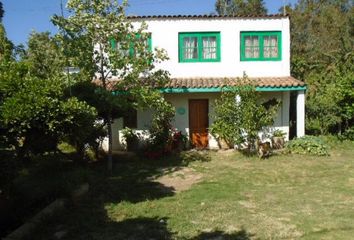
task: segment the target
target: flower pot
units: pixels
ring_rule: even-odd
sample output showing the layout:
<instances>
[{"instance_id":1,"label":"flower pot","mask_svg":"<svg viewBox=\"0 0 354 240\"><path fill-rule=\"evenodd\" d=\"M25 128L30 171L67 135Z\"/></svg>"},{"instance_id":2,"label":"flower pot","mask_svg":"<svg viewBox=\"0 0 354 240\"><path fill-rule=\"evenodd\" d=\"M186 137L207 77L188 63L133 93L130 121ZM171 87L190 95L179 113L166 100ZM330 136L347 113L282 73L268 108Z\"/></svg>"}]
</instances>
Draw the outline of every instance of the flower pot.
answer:
<instances>
[{"instance_id":1,"label":"flower pot","mask_svg":"<svg viewBox=\"0 0 354 240\"><path fill-rule=\"evenodd\" d=\"M224 139L220 138L219 137L218 142L219 148L223 150L227 150L231 148L230 146Z\"/></svg>"},{"instance_id":2,"label":"flower pot","mask_svg":"<svg viewBox=\"0 0 354 240\"><path fill-rule=\"evenodd\" d=\"M284 137L273 137L272 140L272 144L274 149L280 149L284 148L285 142Z\"/></svg>"}]
</instances>

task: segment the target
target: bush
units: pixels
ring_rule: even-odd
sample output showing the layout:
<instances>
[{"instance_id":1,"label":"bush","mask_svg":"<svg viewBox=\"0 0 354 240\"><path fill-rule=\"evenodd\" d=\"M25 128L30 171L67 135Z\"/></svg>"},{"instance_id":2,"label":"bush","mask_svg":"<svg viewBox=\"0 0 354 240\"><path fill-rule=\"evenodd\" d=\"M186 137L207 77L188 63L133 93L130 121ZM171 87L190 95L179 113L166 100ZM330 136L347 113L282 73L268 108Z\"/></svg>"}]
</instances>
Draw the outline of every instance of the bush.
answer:
<instances>
[{"instance_id":1,"label":"bush","mask_svg":"<svg viewBox=\"0 0 354 240\"><path fill-rule=\"evenodd\" d=\"M276 129L272 134L273 137L285 137L286 135L286 133L279 129Z\"/></svg>"},{"instance_id":2,"label":"bush","mask_svg":"<svg viewBox=\"0 0 354 240\"><path fill-rule=\"evenodd\" d=\"M354 126L351 126L353 127L347 129L343 134L343 137L342 138L346 140L354 141Z\"/></svg>"},{"instance_id":3,"label":"bush","mask_svg":"<svg viewBox=\"0 0 354 240\"><path fill-rule=\"evenodd\" d=\"M126 150L129 151L136 151L138 150L139 142L141 137L140 134L136 133L133 129L126 127L122 130L123 139L125 140L126 144Z\"/></svg>"},{"instance_id":4,"label":"bush","mask_svg":"<svg viewBox=\"0 0 354 240\"><path fill-rule=\"evenodd\" d=\"M256 84L245 76L242 78L228 84L235 87L229 87L223 90L220 98L215 101L215 106L214 123L210 126L210 131L218 140L222 139L231 147L236 144L242 144L246 143L250 152L255 152L255 142L258 138L258 134L264 127L271 126L274 122L274 118L281 103L276 99L264 101L260 93L256 91Z\"/></svg>"},{"instance_id":5,"label":"bush","mask_svg":"<svg viewBox=\"0 0 354 240\"><path fill-rule=\"evenodd\" d=\"M321 156L329 156L328 147L319 137L311 136L303 136L305 137L298 138L290 141L286 144L286 148L292 153L303 154L307 154Z\"/></svg>"}]
</instances>

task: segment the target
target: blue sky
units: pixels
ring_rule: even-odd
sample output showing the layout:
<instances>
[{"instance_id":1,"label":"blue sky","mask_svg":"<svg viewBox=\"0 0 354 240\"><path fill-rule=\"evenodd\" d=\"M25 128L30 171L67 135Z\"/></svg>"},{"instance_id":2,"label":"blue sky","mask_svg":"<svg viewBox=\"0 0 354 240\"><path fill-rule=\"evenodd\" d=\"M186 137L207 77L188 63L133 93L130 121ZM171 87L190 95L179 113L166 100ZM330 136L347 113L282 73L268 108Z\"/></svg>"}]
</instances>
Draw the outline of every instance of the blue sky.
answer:
<instances>
[{"instance_id":1,"label":"blue sky","mask_svg":"<svg viewBox=\"0 0 354 240\"><path fill-rule=\"evenodd\" d=\"M29 35L32 30L40 32L44 31L48 31L55 34L57 30L50 21L52 15L56 14L60 14L60 4L61 0L2 0L4 6L5 14L3 21L9 39L16 44L26 43ZM127 14L140 15L159 15L168 14L172 15L177 14L207 14L215 12L214 4L216 0L130 0L129 2L130 6L127 11ZM266 5L270 13L277 13L283 2L295 4L296 0L265 0ZM64 6L67 0L63 0Z\"/></svg>"}]
</instances>

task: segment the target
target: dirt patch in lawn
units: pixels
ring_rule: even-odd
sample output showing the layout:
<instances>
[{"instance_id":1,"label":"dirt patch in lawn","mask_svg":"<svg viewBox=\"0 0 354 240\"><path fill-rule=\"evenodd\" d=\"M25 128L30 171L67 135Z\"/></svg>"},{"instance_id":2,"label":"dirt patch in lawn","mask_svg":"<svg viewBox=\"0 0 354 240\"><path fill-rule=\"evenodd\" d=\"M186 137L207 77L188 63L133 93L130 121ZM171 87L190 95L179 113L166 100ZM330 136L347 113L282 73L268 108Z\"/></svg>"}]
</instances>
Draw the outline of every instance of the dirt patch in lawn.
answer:
<instances>
[{"instance_id":1,"label":"dirt patch in lawn","mask_svg":"<svg viewBox=\"0 0 354 240\"><path fill-rule=\"evenodd\" d=\"M197 172L194 169L186 167L178 167L180 168L169 169L163 170L163 175L153 180L159 183L166 187L170 187L174 189L174 192L179 192L187 190L194 184L200 182L202 178L202 174Z\"/></svg>"}]
</instances>

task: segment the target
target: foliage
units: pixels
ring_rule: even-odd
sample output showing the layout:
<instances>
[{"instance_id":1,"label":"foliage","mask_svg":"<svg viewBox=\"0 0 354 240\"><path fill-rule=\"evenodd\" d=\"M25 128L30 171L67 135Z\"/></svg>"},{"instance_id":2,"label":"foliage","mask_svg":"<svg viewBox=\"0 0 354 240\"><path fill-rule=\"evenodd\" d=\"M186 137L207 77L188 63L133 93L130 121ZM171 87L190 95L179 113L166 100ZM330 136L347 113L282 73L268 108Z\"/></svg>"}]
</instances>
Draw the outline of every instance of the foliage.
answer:
<instances>
[{"instance_id":1,"label":"foliage","mask_svg":"<svg viewBox=\"0 0 354 240\"><path fill-rule=\"evenodd\" d=\"M303 137L292 140L286 143L286 148L292 153L303 154L307 154L321 156L328 156L329 154L328 150L328 146L318 137L308 135Z\"/></svg>"},{"instance_id":2,"label":"foliage","mask_svg":"<svg viewBox=\"0 0 354 240\"><path fill-rule=\"evenodd\" d=\"M0 124L6 133L7 137L6 141L17 149L20 155L31 153L37 154L55 150L59 140L67 137L75 140L83 145L89 141L87 135L91 134L96 116L95 109L74 97L66 97L64 93L66 88L63 79L58 76L50 78L41 79L37 77L32 77L23 63L12 62L1 66L2 70L0 74L1 83L0 94L2 98L0 118ZM82 131L83 127L87 131Z\"/></svg>"},{"instance_id":3,"label":"foliage","mask_svg":"<svg viewBox=\"0 0 354 240\"><path fill-rule=\"evenodd\" d=\"M0 22L2 22L2 21L4 14L3 4L4 3L0 2Z\"/></svg>"},{"instance_id":4,"label":"foliage","mask_svg":"<svg viewBox=\"0 0 354 240\"><path fill-rule=\"evenodd\" d=\"M265 4L263 0L217 0L215 4L216 10L219 15L263 15L267 13L267 8L266 10Z\"/></svg>"},{"instance_id":5,"label":"foliage","mask_svg":"<svg viewBox=\"0 0 354 240\"><path fill-rule=\"evenodd\" d=\"M157 101L155 106L154 107L155 111L153 115L153 118L150 129L149 128L150 136L152 141L152 145L156 148L165 148L171 136L172 128L171 122L174 116L175 112L175 110L170 103L166 102L162 97L159 101Z\"/></svg>"},{"instance_id":6,"label":"foliage","mask_svg":"<svg viewBox=\"0 0 354 240\"><path fill-rule=\"evenodd\" d=\"M122 130L122 136L126 143L127 152L128 151L135 151L138 149L139 143L139 142L141 138L140 134L136 133L133 129L126 127Z\"/></svg>"},{"instance_id":7,"label":"foliage","mask_svg":"<svg viewBox=\"0 0 354 240\"><path fill-rule=\"evenodd\" d=\"M29 74L35 77L47 79L57 75L63 74L65 64L65 60L63 55L60 51L60 44L57 39L51 37L49 32L45 32L39 33L33 31L29 37L28 44L28 48L24 55L22 59L27 65L29 69Z\"/></svg>"},{"instance_id":8,"label":"foliage","mask_svg":"<svg viewBox=\"0 0 354 240\"><path fill-rule=\"evenodd\" d=\"M9 61L13 59L12 53L14 46L12 42L6 37L6 32L4 27L2 23L0 23L0 61Z\"/></svg>"},{"instance_id":9,"label":"foliage","mask_svg":"<svg viewBox=\"0 0 354 240\"><path fill-rule=\"evenodd\" d=\"M272 125L280 103L274 99L266 102L262 101L260 93L255 90L254 84L245 77L243 79L239 79L237 83L234 83L235 87L224 89L219 100L218 98L215 103L215 109L214 122L210 128L211 132L216 138L225 140L230 145L247 143L250 149L253 149L255 141L258 137L258 133L265 127Z\"/></svg>"},{"instance_id":10,"label":"foliage","mask_svg":"<svg viewBox=\"0 0 354 240\"><path fill-rule=\"evenodd\" d=\"M272 134L273 137L283 137L287 134L286 133L279 129L276 129Z\"/></svg>"},{"instance_id":11,"label":"foliage","mask_svg":"<svg viewBox=\"0 0 354 240\"><path fill-rule=\"evenodd\" d=\"M68 10L71 14L69 18L65 18L58 16L53 17L53 23L60 28L60 34L58 37L63 42L62 46L66 46L74 50L75 55L66 52L70 57L71 62L82 68L81 75L86 76L88 81L94 78L98 79L98 84L104 89L99 91L112 90L107 88L109 83L110 78L114 77L120 81L116 89L122 91L129 91L132 101L140 107L139 102L147 103L147 99L152 99L153 102L160 99L159 97L153 99L148 95L153 91L152 88L158 86L166 81L168 76L167 72L160 70L155 70L154 63L166 59L163 51L156 49L154 53L148 50L147 40L149 35L146 31L147 27L143 22L139 28L134 28L133 24L125 17L126 0L121 3L113 0L95 1L69 0L67 4ZM107 110L103 118L108 130L109 145L108 150L108 169L112 171L112 128L111 124L114 117L113 112L116 106L108 101L106 105ZM134 54L127 54L132 46L134 47ZM113 40L115 44L111 44Z\"/></svg>"},{"instance_id":12,"label":"foliage","mask_svg":"<svg viewBox=\"0 0 354 240\"><path fill-rule=\"evenodd\" d=\"M343 136L344 138L349 140L354 141L354 126L349 127L351 128L346 129L346 130L343 134Z\"/></svg>"},{"instance_id":13,"label":"foliage","mask_svg":"<svg viewBox=\"0 0 354 240\"><path fill-rule=\"evenodd\" d=\"M150 138L145 150L146 155L152 156L149 158L160 158L163 154L167 154L171 151L168 148L168 146L172 140L173 131L171 123L173 118L175 114L175 109L171 104L164 100L163 96L157 92L153 92L155 93L149 96L155 101L148 100L146 103L152 102L151 108L154 109L153 118L151 125L149 129Z\"/></svg>"},{"instance_id":14,"label":"foliage","mask_svg":"<svg viewBox=\"0 0 354 240\"><path fill-rule=\"evenodd\" d=\"M335 1L323 1L315 0L309 1L301 0L292 8L287 5L287 10L291 17L291 49L292 63L291 67L292 75L305 81L308 85L306 108L306 131L312 134L317 134L340 133L344 132L352 126L354 121L354 70L353 23L354 9L352 1L347 0Z\"/></svg>"},{"instance_id":15,"label":"foliage","mask_svg":"<svg viewBox=\"0 0 354 240\"><path fill-rule=\"evenodd\" d=\"M171 139L170 137L169 142L168 144L172 147L170 147L172 151L179 151L184 150L187 148L188 142L188 137L181 132L183 131L179 131L176 129L174 129L171 135Z\"/></svg>"}]
</instances>

